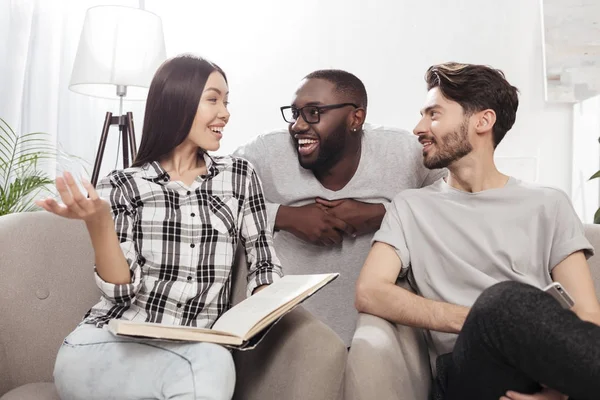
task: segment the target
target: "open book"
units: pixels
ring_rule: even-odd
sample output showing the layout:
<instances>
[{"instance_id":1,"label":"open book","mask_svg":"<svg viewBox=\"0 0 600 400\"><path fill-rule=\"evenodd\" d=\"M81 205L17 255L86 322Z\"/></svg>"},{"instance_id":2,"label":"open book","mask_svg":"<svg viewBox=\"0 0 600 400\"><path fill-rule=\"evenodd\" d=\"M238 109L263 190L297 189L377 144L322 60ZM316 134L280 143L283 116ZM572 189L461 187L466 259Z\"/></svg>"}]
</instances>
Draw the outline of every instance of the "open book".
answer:
<instances>
[{"instance_id":1,"label":"open book","mask_svg":"<svg viewBox=\"0 0 600 400\"><path fill-rule=\"evenodd\" d=\"M211 329L150 323L136 322L114 319L109 321L108 328L113 334L158 339L207 342L217 343L242 350L254 348L270 328L282 317L319 290L338 277L338 273L312 275L287 275L233 307L222 315L215 323Z\"/></svg>"}]
</instances>

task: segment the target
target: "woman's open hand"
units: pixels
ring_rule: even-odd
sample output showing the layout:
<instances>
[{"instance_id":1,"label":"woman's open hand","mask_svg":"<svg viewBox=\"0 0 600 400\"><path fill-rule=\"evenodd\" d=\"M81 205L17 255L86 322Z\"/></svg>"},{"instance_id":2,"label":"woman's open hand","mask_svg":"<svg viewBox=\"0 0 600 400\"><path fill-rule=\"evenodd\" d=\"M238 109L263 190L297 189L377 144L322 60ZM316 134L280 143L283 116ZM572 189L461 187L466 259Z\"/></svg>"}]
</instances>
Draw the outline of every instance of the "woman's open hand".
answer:
<instances>
[{"instance_id":1,"label":"woman's open hand","mask_svg":"<svg viewBox=\"0 0 600 400\"><path fill-rule=\"evenodd\" d=\"M63 204L58 204L53 198L47 198L34 202L39 206L50 212L59 216L71 219L79 219L88 222L98 219L110 217L110 206L108 202L100 198L91 183L82 178L82 184L87 191L89 197L84 196L79 189L71 173L65 172L62 177L56 177L56 187L60 195Z\"/></svg>"}]
</instances>

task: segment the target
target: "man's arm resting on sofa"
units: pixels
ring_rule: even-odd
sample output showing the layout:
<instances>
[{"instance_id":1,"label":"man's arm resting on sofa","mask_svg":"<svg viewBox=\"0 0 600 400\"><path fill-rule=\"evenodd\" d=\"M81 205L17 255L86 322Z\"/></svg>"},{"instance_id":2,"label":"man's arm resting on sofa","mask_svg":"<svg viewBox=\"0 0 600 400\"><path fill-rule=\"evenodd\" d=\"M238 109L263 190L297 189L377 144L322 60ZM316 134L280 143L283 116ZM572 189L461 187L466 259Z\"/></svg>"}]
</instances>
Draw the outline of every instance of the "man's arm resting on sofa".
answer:
<instances>
[{"instance_id":1,"label":"man's arm resting on sofa","mask_svg":"<svg viewBox=\"0 0 600 400\"><path fill-rule=\"evenodd\" d=\"M402 263L393 247L385 243L375 242L366 260L356 285L356 300L355 304L358 311L375 315L393 322L414 327L444 332L457 333L461 330L470 308L442 302L426 299L397 286L395 283L402 267Z\"/></svg>"}]
</instances>

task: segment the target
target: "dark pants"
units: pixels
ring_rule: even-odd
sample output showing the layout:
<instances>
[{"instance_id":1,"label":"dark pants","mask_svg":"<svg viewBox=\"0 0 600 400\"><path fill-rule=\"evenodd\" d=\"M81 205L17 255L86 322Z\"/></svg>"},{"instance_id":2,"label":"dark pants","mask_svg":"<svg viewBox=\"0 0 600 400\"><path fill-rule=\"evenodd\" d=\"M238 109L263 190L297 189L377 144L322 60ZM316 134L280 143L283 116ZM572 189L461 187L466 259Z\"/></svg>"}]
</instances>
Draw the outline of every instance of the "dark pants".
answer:
<instances>
[{"instance_id":1,"label":"dark pants","mask_svg":"<svg viewBox=\"0 0 600 400\"><path fill-rule=\"evenodd\" d=\"M484 291L475 303L466 320L452 353L439 357L437 362L438 374L433 398L448 400L497 400L509 390L530 394L538 392L542 383L567 395L572 399L589 400L600 400L600 326L580 320L573 312L563 309L553 297L532 286L514 282L502 282Z\"/></svg>"}]
</instances>

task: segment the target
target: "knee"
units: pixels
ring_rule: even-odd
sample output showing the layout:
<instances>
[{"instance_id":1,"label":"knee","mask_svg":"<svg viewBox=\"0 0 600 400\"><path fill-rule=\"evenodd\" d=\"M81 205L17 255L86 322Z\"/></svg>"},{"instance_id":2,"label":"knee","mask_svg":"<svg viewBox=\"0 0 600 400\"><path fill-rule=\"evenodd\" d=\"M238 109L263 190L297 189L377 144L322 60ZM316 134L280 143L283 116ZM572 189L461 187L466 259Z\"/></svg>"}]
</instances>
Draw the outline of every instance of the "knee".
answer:
<instances>
[{"instance_id":1,"label":"knee","mask_svg":"<svg viewBox=\"0 0 600 400\"><path fill-rule=\"evenodd\" d=\"M492 286L485 290L479 297L475 303L474 307L480 307L491 308L504 307L507 305L511 305L518 304L522 293L529 290L532 286L523 283L512 281L503 281Z\"/></svg>"},{"instance_id":2,"label":"knee","mask_svg":"<svg viewBox=\"0 0 600 400\"><path fill-rule=\"evenodd\" d=\"M207 348L205 353L207 364L212 372L213 378L212 382L216 387L220 387L221 389L215 397L223 400L232 398L234 392L236 379L236 373L234 361L231 352L223 346L209 343L204 343Z\"/></svg>"},{"instance_id":3,"label":"knee","mask_svg":"<svg viewBox=\"0 0 600 400\"><path fill-rule=\"evenodd\" d=\"M468 320L473 320L476 322L484 322L488 321L497 324L502 324L502 320L509 319L513 322L516 317L523 314L523 307L528 305L524 298L524 295L533 291L540 291L530 285L513 281L505 281L496 284L485 290L478 298L471 309Z\"/></svg>"},{"instance_id":4,"label":"knee","mask_svg":"<svg viewBox=\"0 0 600 400\"><path fill-rule=\"evenodd\" d=\"M224 347L219 345L207 343L207 346L210 346L209 354L209 358L212 359L212 365L216 367L229 377L235 378L235 367L233 357L231 351Z\"/></svg>"}]
</instances>

